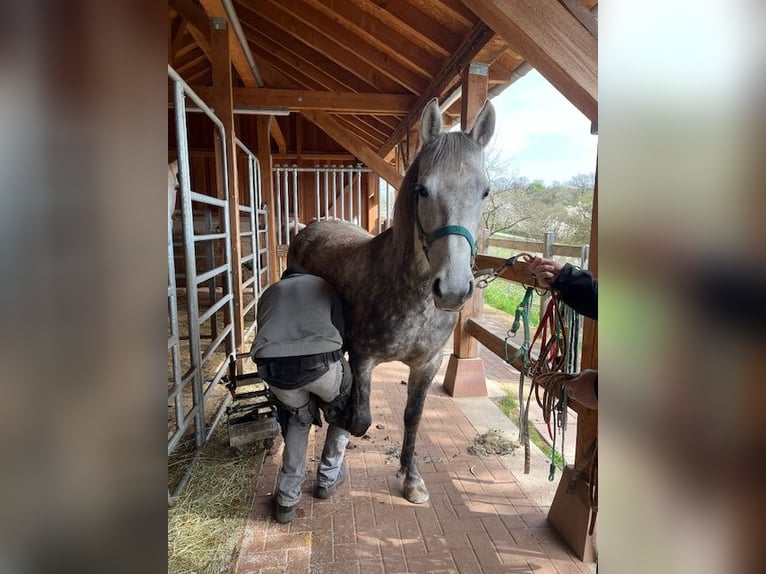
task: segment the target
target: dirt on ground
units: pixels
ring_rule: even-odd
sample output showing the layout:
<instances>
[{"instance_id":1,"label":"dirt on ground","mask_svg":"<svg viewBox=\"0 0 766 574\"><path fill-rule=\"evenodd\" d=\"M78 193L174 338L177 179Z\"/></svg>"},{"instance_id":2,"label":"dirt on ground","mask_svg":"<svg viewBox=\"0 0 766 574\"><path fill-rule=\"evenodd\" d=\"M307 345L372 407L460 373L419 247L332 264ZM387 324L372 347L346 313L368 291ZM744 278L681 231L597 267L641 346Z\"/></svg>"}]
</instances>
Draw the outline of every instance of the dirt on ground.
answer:
<instances>
[{"instance_id":1,"label":"dirt on ground","mask_svg":"<svg viewBox=\"0 0 766 574\"><path fill-rule=\"evenodd\" d=\"M502 455L512 454L519 446L518 442L511 440L502 432L496 429L491 429L486 432L475 437L473 442L467 449L468 453L479 456Z\"/></svg>"}]
</instances>

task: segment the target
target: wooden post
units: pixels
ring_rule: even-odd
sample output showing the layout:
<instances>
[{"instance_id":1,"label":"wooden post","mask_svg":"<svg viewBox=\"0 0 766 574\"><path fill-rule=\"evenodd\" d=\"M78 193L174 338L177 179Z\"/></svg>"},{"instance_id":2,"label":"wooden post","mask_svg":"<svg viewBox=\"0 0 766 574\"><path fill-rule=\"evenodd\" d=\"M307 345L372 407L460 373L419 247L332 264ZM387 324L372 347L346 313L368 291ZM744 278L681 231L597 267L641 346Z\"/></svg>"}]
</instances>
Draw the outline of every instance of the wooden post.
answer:
<instances>
[{"instance_id":1,"label":"wooden post","mask_svg":"<svg viewBox=\"0 0 766 574\"><path fill-rule=\"evenodd\" d=\"M571 493L566 492L571 474L571 466L561 476L555 496L548 514L548 519L551 525L567 542L581 560L591 562L596 557L591 536L587 534L592 514L590 510L585 481L578 481ZM575 464L581 460L589 446L597 438L598 426L598 411L583 408L575 404L578 415L575 457ZM581 369L597 369L598 361L598 335L596 321L584 318ZM598 209L597 194L598 168L596 168L596 180L592 214L589 270L594 276L598 276Z\"/></svg>"},{"instance_id":2,"label":"wooden post","mask_svg":"<svg viewBox=\"0 0 766 574\"><path fill-rule=\"evenodd\" d=\"M273 120L273 116L257 116L257 153L260 164L262 198L267 203L268 213L268 224L269 228L268 239L269 279L271 284L279 280L279 275L277 253L277 241L276 232L277 228L273 178L273 162L270 144L270 125Z\"/></svg>"},{"instance_id":3,"label":"wooden post","mask_svg":"<svg viewBox=\"0 0 766 574\"><path fill-rule=\"evenodd\" d=\"M228 178L228 206L230 225L230 239L234 317L233 322L236 352L242 352L243 336L243 318L240 234L239 199L239 188L237 174L233 105L231 61L229 49L229 38L230 32L227 20L215 17L210 20L213 88L213 105L216 114L224 125L224 140L222 144L226 153L226 163L225 167Z\"/></svg>"},{"instance_id":4,"label":"wooden post","mask_svg":"<svg viewBox=\"0 0 766 574\"><path fill-rule=\"evenodd\" d=\"M484 299L483 290L475 289L473 296L465 305L459 315L458 320L453 336L454 348L448 364L443 383L446 390L452 397L487 396L486 382L483 363L478 354L479 348L478 343L465 329L466 321L472 317L478 317L482 311ZM487 97L488 79L488 66L484 64L471 64L463 75L461 110L461 128L464 132L472 126ZM484 239L483 229L482 234L477 240Z\"/></svg>"}]
</instances>

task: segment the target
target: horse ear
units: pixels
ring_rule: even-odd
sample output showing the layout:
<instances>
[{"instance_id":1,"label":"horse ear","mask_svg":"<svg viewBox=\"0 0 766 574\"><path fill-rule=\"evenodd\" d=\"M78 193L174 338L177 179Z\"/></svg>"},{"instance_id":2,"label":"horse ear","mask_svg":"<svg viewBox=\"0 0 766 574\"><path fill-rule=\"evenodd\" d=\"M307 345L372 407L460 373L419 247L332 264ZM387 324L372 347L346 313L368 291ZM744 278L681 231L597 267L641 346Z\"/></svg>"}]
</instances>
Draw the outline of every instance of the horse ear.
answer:
<instances>
[{"instance_id":1,"label":"horse ear","mask_svg":"<svg viewBox=\"0 0 766 574\"><path fill-rule=\"evenodd\" d=\"M421 138L423 145L427 144L434 139L441 133L442 127L442 118L437 99L433 98L426 106L423 111L421 117L421 124L420 128Z\"/></svg>"},{"instance_id":2,"label":"horse ear","mask_svg":"<svg viewBox=\"0 0 766 574\"><path fill-rule=\"evenodd\" d=\"M480 111L469 134L469 135L479 146L484 147L488 144L494 132L495 126L495 112L494 107L490 100L486 100L484 105Z\"/></svg>"}]
</instances>

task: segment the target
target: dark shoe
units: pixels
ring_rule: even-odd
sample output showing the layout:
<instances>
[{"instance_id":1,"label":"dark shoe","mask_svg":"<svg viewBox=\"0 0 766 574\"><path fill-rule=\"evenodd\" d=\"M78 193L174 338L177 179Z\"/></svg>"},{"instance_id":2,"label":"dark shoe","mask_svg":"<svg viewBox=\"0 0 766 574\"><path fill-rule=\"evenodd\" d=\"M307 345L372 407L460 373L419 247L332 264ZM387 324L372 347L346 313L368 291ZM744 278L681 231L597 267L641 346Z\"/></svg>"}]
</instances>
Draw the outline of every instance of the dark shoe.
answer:
<instances>
[{"instance_id":1,"label":"dark shoe","mask_svg":"<svg viewBox=\"0 0 766 574\"><path fill-rule=\"evenodd\" d=\"M278 523L284 524L289 523L295 518L296 512L297 504L292 506L282 506L277 503L276 505L275 518Z\"/></svg>"},{"instance_id":2,"label":"dark shoe","mask_svg":"<svg viewBox=\"0 0 766 574\"><path fill-rule=\"evenodd\" d=\"M323 486L317 485L315 492L315 497L322 499L328 499L336 491L338 487L344 483L348 475L348 468L346 463L344 460L339 476L331 486Z\"/></svg>"}]
</instances>

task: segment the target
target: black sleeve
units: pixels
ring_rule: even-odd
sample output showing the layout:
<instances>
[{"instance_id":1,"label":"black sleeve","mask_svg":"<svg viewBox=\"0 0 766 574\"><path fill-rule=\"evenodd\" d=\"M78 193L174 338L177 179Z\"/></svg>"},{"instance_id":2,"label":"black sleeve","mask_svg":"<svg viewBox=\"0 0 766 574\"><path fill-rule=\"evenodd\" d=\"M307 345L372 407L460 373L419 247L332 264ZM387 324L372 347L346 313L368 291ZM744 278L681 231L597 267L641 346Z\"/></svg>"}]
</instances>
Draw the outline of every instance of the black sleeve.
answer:
<instances>
[{"instance_id":1,"label":"black sleeve","mask_svg":"<svg viewBox=\"0 0 766 574\"><path fill-rule=\"evenodd\" d=\"M575 267L567 263L552 286L559 294L563 301L577 312L597 321L598 299L598 281L587 271Z\"/></svg>"}]
</instances>

